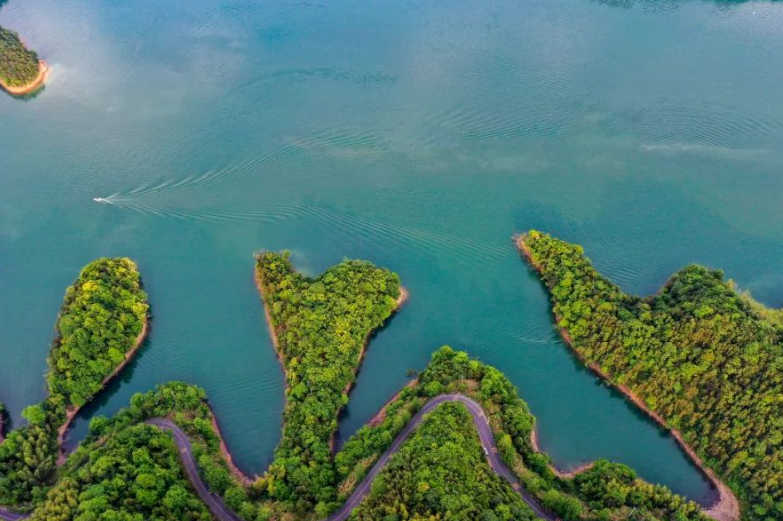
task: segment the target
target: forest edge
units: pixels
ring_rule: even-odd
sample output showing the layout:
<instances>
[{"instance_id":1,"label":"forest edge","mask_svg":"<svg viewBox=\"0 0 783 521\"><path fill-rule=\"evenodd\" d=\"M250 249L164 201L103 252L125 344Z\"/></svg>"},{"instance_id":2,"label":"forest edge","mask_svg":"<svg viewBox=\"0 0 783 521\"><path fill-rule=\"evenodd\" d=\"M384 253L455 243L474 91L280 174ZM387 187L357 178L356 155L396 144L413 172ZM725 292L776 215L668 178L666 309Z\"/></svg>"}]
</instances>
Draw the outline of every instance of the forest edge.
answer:
<instances>
[{"instance_id":1,"label":"forest edge","mask_svg":"<svg viewBox=\"0 0 783 521\"><path fill-rule=\"evenodd\" d=\"M574 347L569 333L560 324L562 319L552 310L556 325L563 340L582 363L609 385L615 388L666 431L670 432L682 449L711 482L718 492L717 502L704 510L705 514L718 521L738 521L741 517L741 511L739 502L733 491L717 476L713 470L707 467L693 449L688 445L679 431L670 427L662 417L648 408L646 404L625 385L614 383L604 371L596 363L588 363ZM541 275L542 268L533 258L532 253L525 241L528 234L518 234L512 238L520 252L531 267ZM573 475L590 468L589 464L568 474ZM534 431L531 437L531 442L536 443Z\"/></svg>"}]
</instances>

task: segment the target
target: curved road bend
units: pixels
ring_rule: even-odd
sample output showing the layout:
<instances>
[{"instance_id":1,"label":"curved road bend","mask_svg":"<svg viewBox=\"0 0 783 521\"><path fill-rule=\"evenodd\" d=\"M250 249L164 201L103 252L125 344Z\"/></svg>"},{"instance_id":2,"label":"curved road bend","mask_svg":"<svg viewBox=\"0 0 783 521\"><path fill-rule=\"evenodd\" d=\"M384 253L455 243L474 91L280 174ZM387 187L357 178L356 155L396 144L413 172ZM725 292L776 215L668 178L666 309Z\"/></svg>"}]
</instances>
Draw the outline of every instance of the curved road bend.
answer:
<instances>
[{"instance_id":1,"label":"curved road bend","mask_svg":"<svg viewBox=\"0 0 783 521\"><path fill-rule=\"evenodd\" d=\"M560 521L555 515L544 509L536 499L523 488L517 479L500 459L490 426L480 405L468 397L457 394L440 395L429 402L421 409L398 435L390 446L383 454L360 484L340 509L324 521L345 521L368 494L372 483L378 474L427 415L440 405L447 402L460 402L466 406L472 417L492 470L507 481L538 517L547 521ZM192 453L191 443L183 431L171 421L158 418L144 422L172 433L187 475L200 497L207 505L215 517L221 521L243 521L226 506L221 497L209 491L199 475ZM0 509L0 520L17 521L29 517L28 515L16 514Z\"/></svg>"}]
</instances>

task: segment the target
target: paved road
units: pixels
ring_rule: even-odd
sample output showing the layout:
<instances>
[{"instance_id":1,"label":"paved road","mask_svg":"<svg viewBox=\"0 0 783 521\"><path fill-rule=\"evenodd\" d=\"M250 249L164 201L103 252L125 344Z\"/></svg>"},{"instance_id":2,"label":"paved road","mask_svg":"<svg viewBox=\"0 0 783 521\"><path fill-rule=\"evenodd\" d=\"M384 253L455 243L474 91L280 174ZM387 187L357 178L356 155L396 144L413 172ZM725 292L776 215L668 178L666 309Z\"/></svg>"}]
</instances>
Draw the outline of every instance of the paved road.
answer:
<instances>
[{"instance_id":1,"label":"paved road","mask_svg":"<svg viewBox=\"0 0 783 521\"><path fill-rule=\"evenodd\" d=\"M393 455L398 452L402 445L423 420L424 416L445 402L460 402L466 405L476 426L490 466L495 472L506 480L530 507L537 516L548 521L558 521L557 517L543 508L537 500L523 489L517 479L499 458L490 425L480 405L473 400L465 396L457 394L449 394L440 396L428 402L414 417L395 439L391 446L386 450L361 483L340 509L324 521L344 521L369 493L372 482Z\"/></svg>"},{"instance_id":2,"label":"paved road","mask_svg":"<svg viewBox=\"0 0 783 521\"><path fill-rule=\"evenodd\" d=\"M11 521L16 521L28 518L30 514L19 514L8 511L0 507L0 519Z\"/></svg>"},{"instance_id":3,"label":"paved road","mask_svg":"<svg viewBox=\"0 0 783 521\"><path fill-rule=\"evenodd\" d=\"M443 403L450 402L461 402L467 407L477 428L481 443L485 450L488 462L495 473L504 478L528 505L538 517L547 521L559 521L555 515L544 509L536 499L524 489L508 467L500 460L489 423L480 405L468 397L457 394L449 394L440 396L428 402L413 418L378 460L364 479L340 509L323 521L345 521L368 494L373 481L390 459L419 425L427 414ZM192 453L191 443L183 431L172 422L165 419L152 419L145 422L172 433L187 475L200 497L207 505L215 517L221 521L243 521L226 506L221 497L209 491L199 475ZM0 520L17 521L30 516L17 514L0 509Z\"/></svg>"},{"instance_id":4,"label":"paved road","mask_svg":"<svg viewBox=\"0 0 783 521\"><path fill-rule=\"evenodd\" d=\"M144 422L172 433L187 475L192 484L200 497L206 504L215 517L222 521L244 521L227 507L220 496L209 491L206 485L202 480L198 472L195 461L192 454L192 447L189 439L186 435L177 425L170 421L165 419L156 418Z\"/></svg>"}]
</instances>

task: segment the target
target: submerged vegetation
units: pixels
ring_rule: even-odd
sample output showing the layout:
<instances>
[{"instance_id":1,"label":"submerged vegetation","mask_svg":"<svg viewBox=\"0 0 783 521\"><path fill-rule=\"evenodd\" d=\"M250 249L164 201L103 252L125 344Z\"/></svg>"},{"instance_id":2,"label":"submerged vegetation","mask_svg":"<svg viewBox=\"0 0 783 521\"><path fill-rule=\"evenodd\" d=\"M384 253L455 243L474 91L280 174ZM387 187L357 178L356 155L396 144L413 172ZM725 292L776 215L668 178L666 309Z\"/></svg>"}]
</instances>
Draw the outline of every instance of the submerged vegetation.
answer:
<instances>
[{"instance_id":1,"label":"submerged vegetation","mask_svg":"<svg viewBox=\"0 0 783 521\"><path fill-rule=\"evenodd\" d=\"M0 26L0 82L10 87L21 87L30 84L39 76L39 59L37 53L26 48L16 32L11 31Z\"/></svg>"},{"instance_id":2,"label":"submerged vegetation","mask_svg":"<svg viewBox=\"0 0 783 521\"><path fill-rule=\"evenodd\" d=\"M28 407L22 412L29 425L10 433L0 447L0 504L24 506L42 500L52 481L58 457L58 433L81 405L92 398L103 386L104 381L124 362L129 352L140 343L148 310L146 295L141 288L139 273L134 263L126 258L102 258L89 264L83 269L74 285L68 288L56 327L58 335L54 342L49 360L49 371L47 378L50 394L42 403Z\"/></svg>"},{"instance_id":3,"label":"submerged vegetation","mask_svg":"<svg viewBox=\"0 0 783 521\"><path fill-rule=\"evenodd\" d=\"M644 298L626 294L595 270L580 246L561 241L541 232L531 231L522 240L531 261L550 290L559 325L568 335L571 345L588 364L594 364L617 385L625 386L674 429L678 430L708 466L716 470L744 501L743 515L746 519L769 521L783 518L783 339L779 314L736 292L719 271L691 265L674 274L658 294Z\"/></svg>"}]
</instances>

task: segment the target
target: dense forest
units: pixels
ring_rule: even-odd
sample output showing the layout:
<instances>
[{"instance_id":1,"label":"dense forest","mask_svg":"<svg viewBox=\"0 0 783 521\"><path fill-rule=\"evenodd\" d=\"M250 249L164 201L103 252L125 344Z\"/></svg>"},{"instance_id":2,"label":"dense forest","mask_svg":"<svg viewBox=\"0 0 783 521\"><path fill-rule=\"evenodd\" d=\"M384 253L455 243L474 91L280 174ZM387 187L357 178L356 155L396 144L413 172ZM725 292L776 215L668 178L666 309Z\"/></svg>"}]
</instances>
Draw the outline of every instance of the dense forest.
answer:
<instances>
[{"instance_id":1,"label":"dense forest","mask_svg":"<svg viewBox=\"0 0 783 521\"><path fill-rule=\"evenodd\" d=\"M274 461L260 485L270 498L287 503L297 513L314 512L321 517L335 507L336 494L330 442L337 428L338 413L348 400L347 392L354 381L361 354L371 332L382 325L394 310L401 292L398 275L365 262L347 260L330 268L317 279L307 278L294 270L287 255L268 252L257 255L257 277L277 341L277 347L285 368L287 387L287 397L282 438L276 450Z\"/></svg>"},{"instance_id":2,"label":"dense forest","mask_svg":"<svg viewBox=\"0 0 783 521\"><path fill-rule=\"evenodd\" d=\"M76 283L67 289L57 326L58 337L51 350L47 380L51 397L62 397L62 404L66 407L81 407L102 388L104 379L112 374L125 357L140 341L148 311L147 297L141 288L139 273L134 263L126 258L107 259L103 258L92 262L83 269Z\"/></svg>"},{"instance_id":3,"label":"dense forest","mask_svg":"<svg viewBox=\"0 0 783 521\"><path fill-rule=\"evenodd\" d=\"M68 460L60 472L58 483L37 506L31 518L35 521L180 521L208 521L212 517L185 477L177 450L170 435L140 422L152 417L165 416L178 419L196 443L201 470L214 490L224 494L218 483L228 481L227 470L218 463L208 463L207 447L219 453L219 441L212 430L211 415L202 390L182 383L171 383L145 394L134 395L129 406L110 420L100 417L91 422L89 437Z\"/></svg>"},{"instance_id":4,"label":"dense forest","mask_svg":"<svg viewBox=\"0 0 783 521\"><path fill-rule=\"evenodd\" d=\"M199 473L211 492L222 497L229 508L246 521L310 521L324 518L339 507L425 402L445 393L461 393L479 402L488 416L501 458L542 505L566 521L707 521L698 507L660 486L641 481L629 467L602 461L574 479L563 479L554 474L547 456L533 450L530 437L536 421L513 385L497 370L446 346L435 352L427 368L386 406L376 419L353 435L338 454L332 455L330 441L369 334L394 312L401 290L397 276L364 262L344 261L314 280L295 273L286 255L266 253L257 258L256 271L286 372L288 401L282 438L269 471L249 484L233 473L222 451L214 417L203 389L177 381L132 397L130 405L111 418L97 417L91 421L89 436L56 472L57 438L53 436L65 406L76 403L72 396L91 397L78 391L93 387L68 384L70 379L61 375L82 375L86 383L99 381L106 368L86 373L68 364L50 372L50 388L60 398L24 411L30 425L12 433L0 447L0 491L3 504L30 509L35 520L80 521L204 520L210 517L185 477L171 435L142 422L152 418L168 418L188 434ZM413 520L479 519L483 520L530 519L532 513L515 492L488 468L471 419L461 404L443 404L427 417L374 483L370 498L353 514L356 519ZM147 309L134 266L128 275L119 264L113 270L90 264L67 295L57 329L63 337L94 327L84 316L63 324L64 317L107 309L115 319L103 321L114 334L100 337L105 346L110 338L131 346L140 325L127 316L128 324L116 318L128 313L143 322ZM101 359L98 351L84 351L80 342L68 343L70 351ZM62 339L54 342L59 354L49 358L53 368L63 358Z\"/></svg>"},{"instance_id":5,"label":"dense forest","mask_svg":"<svg viewBox=\"0 0 783 521\"><path fill-rule=\"evenodd\" d=\"M644 482L628 467L600 460L588 471L574 479L560 479L551 468L548 456L534 450L531 444L531 434L535 424L535 419L513 385L500 371L471 358L465 353L444 346L434 354L429 365L420 375L416 384L407 387L385 409L382 421L364 427L348 440L335 460L340 480L341 499L345 498L371 467L373 463L428 399L446 393L459 393L477 400L487 414L502 460L517 475L526 490L538 498L542 505L566 521L650 521L654 520L707 521L699 506L674 494L665 487ZM401 521L404 517L390 517L388 521Z\"/></svg>"},{"instance_id":6,"label":"dense forest","mask_svg":"<svg viewBox=\"0 0 783 521\"><path fill-rule=\"evenodd\" d=\"M83 269L74 285L67 289L56 327L58 335L54 341L49 359L49 371L47 378L50 394L42 403L27 407L22 413L29 425L10 433L0 447L0 505L28 506L43 499L53 479L58 455L58 431L65 422L67 415L93 397L103 386L103 381L125 360L125 356L139 342L148 311L145 294L141 288L139 273L134 263L126 258L103 258L92 262Z\"/></svg>"},{"instance_id":7,"label":"dense forest","mask_svg":"<svg viewBox=\"0 0 783 521\"><path fill-rule=\"evenodd\" d=\"M357 521L421 519L440 519L458 521L531 521L537 518L516 492L489 467L471 417L463 404L445 403L430 414L373 483L371 493L351 517Z\"/></svg>"},{"instance_id":8,"label":"dense forest","mask_svg":"<svg viewBox=\"0 0 783 521\"><path fill-rule=\"evenodd\" d=\"M658 294L644 298L628 295L595 270L581 248L537 231L531 231L521 239L532 263L549 289L559 326L568 333L572 346L587 363L595 364L617 384L626 386L674 429L678 430L706 463L720 474L744 502L743 515L747 519L766 521L783 520L783 330L777 313L738 293L722 272L692 265L674 274Z\"/></svg>"},{"instance_id":9,"label":"dense forest","mask_svg":"<svg viewBox=\"0 0 783 521\"><path fill-rule=\"evenodd\" d=\"M0 81L6 85L13 87L17 87L26 85L32 82L37 78L39 71L39 59L37 54L33 51L26 48L20 39L18 34L0 26Z\"/></svg>"},{"instance_id":10,"label":"dense forest","mask_svg":"<svg viewBox=\"0 0 783 521\"><path fill-rule=\"evenodd\" d=\"M174 382L132 398L130 406L110 418L96 417L90 424L90 435L60 470L58 483L35 509L35 519L82 520L104 519L135 520L202 519L203 507L196 504L190 488L185 487L170 444L162 440L170 437L140 423L150 418L167 417L187 432L201 476L211 491L223 497L227 505L246 521L321 519L312 511L301 513L291 511L286 503L270 499L264 477L247 486L232 475L222 453L205 392L195 386ZM576 479L560 480L548 465L548 456L535 452L530 445L530 434L535 421L514 388L500 372L446 346L434 354L431 362L416 384L408 387L386 408L383 421L365 427L347 441L344 449L335 457L339 506L410 418L429 399L447 392L460 392L479 401L489 417L503 459L541 503L567 521L707 521L697 506L671 493L665 487L644 483L627 467L602 461ZM530 513L506 483L492 473L486 463L471 420L462 406L446 403L430 414L382 474L366 503L354 515L361 519L400 521L407 519L527 519ZM476 516L459 517L470 503ZM132 469L137 460L142 462L143 470Z\"/></svg>"},{"instance_id":11,"label":"dense forest","mask_svg":"<svg viewBox=\"0 0 783 521\"><path fill-rule=\"evenodd\" d=\"M94 520L129 521L207 521L213 519L206 507L194 492L183 471L176 446L169 435L152 426L140 424L127 428L108 438L80 462L80 466L71 465L68 472L47 495L47 499L36 508L31 519L35 521L90 521Z\"/></svg>"}]
</instances>

